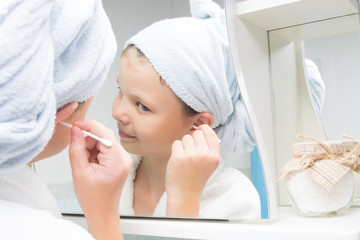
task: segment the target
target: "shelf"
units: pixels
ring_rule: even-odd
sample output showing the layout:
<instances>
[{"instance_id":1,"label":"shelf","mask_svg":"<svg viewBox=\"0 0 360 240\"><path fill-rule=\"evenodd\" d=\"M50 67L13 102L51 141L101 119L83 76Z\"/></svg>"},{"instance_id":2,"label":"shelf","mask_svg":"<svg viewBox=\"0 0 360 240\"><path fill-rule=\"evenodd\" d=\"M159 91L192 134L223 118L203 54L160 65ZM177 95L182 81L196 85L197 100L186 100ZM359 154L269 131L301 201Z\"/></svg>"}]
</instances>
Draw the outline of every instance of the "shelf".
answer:
<instances>
[{"instance_id":1,"label":"shelf","mask_svg":"<svg viewBox=\"0 0 360 240\"><path fill-rule=\"evenodd\" d=\"M284 207L279 209L279 218L271 221L265 220L257 221L221 222L194 220L196 221L184 220L165 220L133 219L121 219L121 225L123 233L128 234L140 235L169 237L199 239L239 239L237 238L258 240L269 239L287 239L291 236L291 240L301 240L305 239L310 240L316 240L320 239L335 240L341 239L352 240L356 240L360 239L360 226L358 222L360 218L360 208L351 208L345 213L341 215L330 217L302 217L296 214L293 208ZM76 217L65 217L68 219L74 221L83 226L86 226L84 218Z\"/></svg>"},{"instance_id":2,"label":"shelf","mask_svg":"<svg viewBox=\"0 0 360 240\"><path fill-rule=\"evenodd\" d=\"M253 0L249 1L245 1L237 3L237 15L241 18L258 26L259 27L269 31L283 28L317 21L342 16L356 14L358 11L356 1L348 0L277 0L273 1L263 0Z\"/></svg>"},{"instance_id":3,"label":"shelf","mask_svg":"<svg viewBox=\"0 0 360 240\"><path fill-rule=\"evenodd\" d=\"M359 19L357 14L355 15L347 15L343 17L329 19L325 21L312 22L311 24L304 24L286 28L275 30L268 32L277 36L290 42L294 42L300 40L306 40L323 37L335 35L348 33L350 32L359 31Z\"/></svg>"}]
</instances>

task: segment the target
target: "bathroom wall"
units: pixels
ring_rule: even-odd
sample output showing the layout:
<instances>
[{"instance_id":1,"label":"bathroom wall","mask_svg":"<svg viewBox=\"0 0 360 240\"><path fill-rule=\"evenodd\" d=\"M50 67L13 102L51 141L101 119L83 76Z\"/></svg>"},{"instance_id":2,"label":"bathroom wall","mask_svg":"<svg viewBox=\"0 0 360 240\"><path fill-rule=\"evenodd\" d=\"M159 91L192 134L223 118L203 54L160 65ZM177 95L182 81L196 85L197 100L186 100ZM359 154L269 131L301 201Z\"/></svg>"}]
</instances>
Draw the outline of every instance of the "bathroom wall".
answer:
<instances>
[{"instance_id":1,"label":"bathroom wall","mask_svg":"<svg viewBox=\"0 0 360 240\"><path fill-rule=\"evenodd\" d=\"M315 61L318 66L325 85L325 100L323 109L320 115L328 140L342 139L341 134L346 134L357 139L360 139L360 129L358 126L360 119L360 113L354 106L360 102L360 95L357 93L360 88L360 82L359 78L360 74L359 66L360 58L360 41L359 32L354 32L317 39L309 40L305 41L305 56Z\"/></svg>"}]
</instances>

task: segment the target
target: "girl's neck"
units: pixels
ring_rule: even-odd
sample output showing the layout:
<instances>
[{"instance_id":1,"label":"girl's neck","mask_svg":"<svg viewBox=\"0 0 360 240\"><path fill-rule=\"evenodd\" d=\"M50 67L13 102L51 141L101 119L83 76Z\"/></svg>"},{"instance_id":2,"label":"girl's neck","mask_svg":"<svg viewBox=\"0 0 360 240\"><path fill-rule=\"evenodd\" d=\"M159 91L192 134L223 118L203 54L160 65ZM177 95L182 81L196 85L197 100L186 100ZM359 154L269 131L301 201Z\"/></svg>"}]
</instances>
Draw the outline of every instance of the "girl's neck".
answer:
<instances>
[{"instance_id":1,"label":"girl's neck","mask_svg":"<svg viewBox=\"0 0 360 240\"><path fill-rule=\"evenodd\" d=\"M134 182L134 192L133 205L136 216L137 215L151 216L165 190L165 178L166 174L167 160L156 158L143 157L142 161L140 162Z\"/></svg>"},{"instance_id":2,"label":"girl's neck","mask_svg":"<svg viewBox=\"0 0 360 240\"><path fill-rule=\"evenodd\" d=\"M168 158L160 158L144 156L138 168L137 176L138 175L140 175L144 178L151 184L160 185L164 185L165 187L165 180Z\"/></svg>"}]
</instances>

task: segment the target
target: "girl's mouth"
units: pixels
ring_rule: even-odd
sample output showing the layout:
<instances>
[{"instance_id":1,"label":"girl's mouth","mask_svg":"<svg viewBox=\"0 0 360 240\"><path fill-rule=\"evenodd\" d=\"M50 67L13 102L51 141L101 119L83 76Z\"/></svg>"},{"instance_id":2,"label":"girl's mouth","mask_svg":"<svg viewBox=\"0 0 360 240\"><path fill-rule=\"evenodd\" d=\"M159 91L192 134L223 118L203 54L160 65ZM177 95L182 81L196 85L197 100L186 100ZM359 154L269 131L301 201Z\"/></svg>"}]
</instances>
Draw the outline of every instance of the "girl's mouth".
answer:
<instances>
[{"instance_id":1,"label":"girl's mouth","mask_svg":"<svg viewBox=\"0 0 360 240\"><path fill-rule=\"evenodd\" d=\"M122 138L135 138L135 136L128 135L128 134L123 131L119 128L118 131L119 136Z\"/></svg>"}]
</instances>

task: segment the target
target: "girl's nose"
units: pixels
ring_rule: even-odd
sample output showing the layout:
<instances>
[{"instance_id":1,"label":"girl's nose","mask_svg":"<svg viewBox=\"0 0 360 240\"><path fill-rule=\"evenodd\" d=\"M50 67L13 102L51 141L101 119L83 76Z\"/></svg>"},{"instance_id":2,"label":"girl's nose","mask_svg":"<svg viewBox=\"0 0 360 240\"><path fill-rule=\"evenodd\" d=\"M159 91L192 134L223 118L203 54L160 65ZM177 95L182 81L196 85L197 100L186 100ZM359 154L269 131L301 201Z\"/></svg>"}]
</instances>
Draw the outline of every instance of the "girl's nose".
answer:
<instances>
[{"instance_id":1,"label":"girl's nose","mask_svg":"<svg viewBox=\"0 0 360 240\"><path fill-rule=\"evenodd\" d=\"M124 99L120 96L117 96L114 101L113 104L112 111L112 115L114 119L123 123L124 124L126 124L130 122L130 119L128 106L126 99Z\"/></svg>"}]
</instances>

